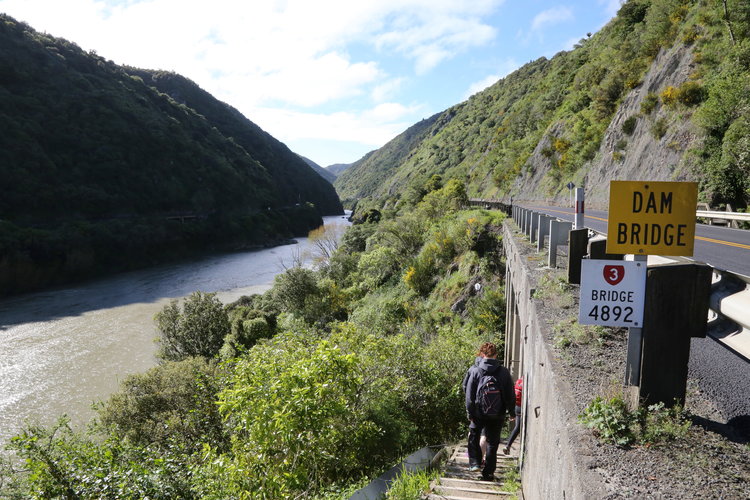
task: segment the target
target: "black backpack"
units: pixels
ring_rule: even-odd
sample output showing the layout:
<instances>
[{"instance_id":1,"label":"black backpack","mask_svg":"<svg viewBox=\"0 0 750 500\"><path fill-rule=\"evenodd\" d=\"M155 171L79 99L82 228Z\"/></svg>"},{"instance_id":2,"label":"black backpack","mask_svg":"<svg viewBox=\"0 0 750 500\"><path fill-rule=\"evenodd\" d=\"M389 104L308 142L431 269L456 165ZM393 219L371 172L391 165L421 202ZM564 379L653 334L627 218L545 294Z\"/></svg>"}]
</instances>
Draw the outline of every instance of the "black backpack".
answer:
<instances>
[{"instance_id":1,"label":"black backpack","mask_svg":"<svg viewBox=\"0 0 750 500\"><path fill-rule=\"evenodd\" d=\"M480 377L477 387L475 400L478 412L480 417L491 420L500 418L504 408L502 397L498 381L494 375L485 374Z\"/></svg>"}]
</instances>

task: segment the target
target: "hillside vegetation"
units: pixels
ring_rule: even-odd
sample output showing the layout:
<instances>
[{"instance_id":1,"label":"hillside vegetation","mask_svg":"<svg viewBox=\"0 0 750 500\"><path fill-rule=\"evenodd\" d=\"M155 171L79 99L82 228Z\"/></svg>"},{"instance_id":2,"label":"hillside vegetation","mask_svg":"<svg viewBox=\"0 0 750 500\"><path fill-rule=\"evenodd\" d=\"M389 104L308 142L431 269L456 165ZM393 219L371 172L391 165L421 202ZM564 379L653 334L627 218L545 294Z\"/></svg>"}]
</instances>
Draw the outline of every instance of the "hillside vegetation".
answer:
<instances>
[{"instance_id":1,"label":"hillside vegetation","mask_svg":"<svg viewBox=\"0 0 750 500\"><path fill-rule=\"evenodd\" d=\"M699 180L702 199L714 205L729 203L736 208L746 207L750 197L750 6L746 1L709 2L685 0L630 0L621 7L616 17L599 32L580 41L574 49L529 63L494 85L421 124L416 138L409 130L379 150L367 155L334 182L342 199L351 204L364 198L375 198L381 204L424 194L426 182L434 175L465 180L470 196L527 199L566 199L569 180L606 194L610 178L628 179L645 174L661 180ZM648 148L669 152L662 160L641 153ZM665 56L678 50L687 53L680 61ZM635 105L623 109L622 104L631 95ZM651 75L649 87L644 89L644 78Z\"/></svg>"},{"instance_id":2,"label":"hillside vegetation","mask_svg":"<svg viewBox=\"0 0 750 500\"><path fill-rule=\"evenodd\" d=\"M209 250L230 249L275 242L318 226L322 215L343 212L334 189L291 151L240 114L179 75L120 67L67 41L41 33L5 15L0 15L0 190L0 294L22 291Z\"/></svg>"},{"instance_id":3,"label":"hillside vegetation","mask_svg":"<svg viewBox=\"0 0 750 500\"><path fill-rule=\"evenodd\" d=\"M197 498L216 499L349 498L354 490L418 448L464 437L466 421L461 380L482 341L492 340L502 345L505 306L499 228L503 215L482 210L460 211L467 199L463 184L453 180L427 194L421 202L399 213L391 211L348 229L338 245L334 231L318 230L309 235L318 248L316 270L297 266L276 277L272 290L223 306L213 294L195 293L180 303L172 302L157 315L161 363L151 371L125 379L120 392L98 406L99 417L88 433L73 432L64 418L53 429L29 426L9 445L25 462L21 470L0 461L0 496L4 498Z\"/></svg>"}]
</instances>

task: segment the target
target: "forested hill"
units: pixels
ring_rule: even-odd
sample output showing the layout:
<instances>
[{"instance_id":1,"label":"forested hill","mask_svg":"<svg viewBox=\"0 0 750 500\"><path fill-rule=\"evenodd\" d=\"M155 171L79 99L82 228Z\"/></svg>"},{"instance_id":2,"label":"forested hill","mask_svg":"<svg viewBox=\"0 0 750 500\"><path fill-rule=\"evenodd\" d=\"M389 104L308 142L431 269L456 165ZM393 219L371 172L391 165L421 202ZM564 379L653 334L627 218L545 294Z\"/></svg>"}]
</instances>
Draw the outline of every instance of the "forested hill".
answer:
<instances>
[{"instance_id":1,"label":"forested hill","mask_svg":"<svg viewBox=\"0 0 750 500\"><path fill-rule=\"evenodd\" d=\"M331 183L335 180L336 174L332 172L327 169L322 167L312 160L303 156L300 156L312 169L327 181Z\"/></svg>"},{"instance_id":2,"label":"forested hill","mask_svg":"<svg viewBox=\"0 0 750 500\"><path fill-rule=\"evenodd\" d=\"M0 190L0 293L29 289L114 270L139 266L192 252L264 244L304 233L319 223L323 214L342 213L342 206L333 188L292 151L231 108L179 75L121 67L68 41L37 32L27 25L0 13ZM174 216L189 216L175 222Z\"/></svg>"},{"instance_id":3,"label":"forested hill","mask_svg":"<svg viewBox=\"0 0 750 500\"><path fill-rule=\"evenodd\" d=\"M581 40L572 50L529 63L483 91L441 113L407 145L401 136L357 162L334 183L344 203L371 196L373 204L389 205L400 200L413 203L425 194L433 176L465 180L470 196L566 201L568 181L587 188L587 204L606 206L610 179L693 180L700 182L700 198L714 205L729 203L736 208L746 207L750 198L750 3L745 0L710 2L687 0L629 0L622 5L616 17L598 32Z\"/></svg>"},{"instance_id":4,"label":"forested hill","mask_svg":"<svg viewBox=\"0 0 750 500\"><path fill-rule=\"evenodd\" d=\"M381 197L394 193L389 191L385 183L396 174L400 165L409 160L414 151L418 149L429 136L429 132L434 128L438 130L448 119L443 115L437 114L413 125L381 148L371 152L352 164L338 176L334 184L343 201L355 202L361 198L374 197ZM417 176L422 172L416 172Z\"/></svg>"}]
</instances>

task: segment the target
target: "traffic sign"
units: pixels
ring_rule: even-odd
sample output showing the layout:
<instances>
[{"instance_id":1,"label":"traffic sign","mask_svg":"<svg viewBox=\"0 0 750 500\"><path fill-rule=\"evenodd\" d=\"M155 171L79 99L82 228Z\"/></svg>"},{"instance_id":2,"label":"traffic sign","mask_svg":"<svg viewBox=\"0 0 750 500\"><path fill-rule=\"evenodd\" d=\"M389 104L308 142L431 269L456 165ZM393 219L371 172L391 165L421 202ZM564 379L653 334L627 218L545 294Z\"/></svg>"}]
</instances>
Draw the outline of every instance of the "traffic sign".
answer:
<instances>
[{"instance_id":1,"label":"traffic sign","mask_svg":"<svg viewBox=\"0 0 750 500\"><path fill-rule=\"evenodd\" d=\"M645 261L599 260L585 259L582 262L579 308L579 323L612 326L641 328L643 319L647 266Z\"/></svg>"},{"instance_id":2,"label":"traffic sign","mask_svg":"<svg viewBox=\"0 0 750 500\"><path fill-rule=\"evenodd\" d=\"M697 197L697 183L689 182L611 181L606 252L611 254L668 255L693 256Z\"/></svg>"}]
</instances>

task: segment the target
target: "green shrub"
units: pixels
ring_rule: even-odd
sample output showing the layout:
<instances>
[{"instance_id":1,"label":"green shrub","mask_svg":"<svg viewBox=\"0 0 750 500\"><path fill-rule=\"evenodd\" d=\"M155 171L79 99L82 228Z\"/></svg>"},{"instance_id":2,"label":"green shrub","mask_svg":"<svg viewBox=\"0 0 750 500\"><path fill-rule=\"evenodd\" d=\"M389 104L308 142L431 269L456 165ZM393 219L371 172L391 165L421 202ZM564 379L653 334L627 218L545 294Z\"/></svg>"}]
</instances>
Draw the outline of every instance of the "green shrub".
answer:
<instances>
[{"instance_id":1,"label":"green shrub","mask_svg":"<svg viewBox=\"0 0 750 500\"><path fill-rule=\"evenodd\" d=\"M642 407L634 411L630 411L620 394L607 399L598 396L587 406L579 417L579 421L587 427L591 428L602 441L622 446L627 446L635 443L640 444L656 444L681 438L686 435L691 425L684 412L682 406L676 404L669 408L662 403L651 405L646 408Z\"/></svg>"},{"instance_id":2,"label":"green shrub","mask_svg":"<svg viewBox=\"0 0 750 500\"><path fill-rule=\"evenodd\" d=\"M621 446L632 444L635 440L635 436L631 430L632 417L624 400L620 397L614 397L607 400L597 396L584 410L584 411L579 417L579 421L588 427L593 429L594 433L603 441L612 443Z\"/></svg>"},{"instance_id":3,"label":"green shrub","mask_svg":"<svg viewBox=\"0 0 750 500\"><path fill-rule=\"evenodd\" d=\"M699 104L706 98L706 91L699 83L692 81L687 81L678 88L676 96L677 101L687 106L694 106Z\"/></svg>"},{"instance_id":4,"label":"green shrub","mask_svg":"<svg viewBox=\"0 0 750 500\"><path fill-rule=\"evenodd\" d=\"M638 413L638 422L639 426L637 435L639 443L659 443L672 440L677 439L686 435L691 425L690 421L686 419L682 406L676 405L670 408L665 407L662 402L640 409Z\"/></svg>"},{"instance_id":5,"label":"green shrub","mask_svg":"<svg viewBox=\"0 0 750 500\"><path fill-rule=\"evenodd\" d=\"M649 92L643 99L640 106L641 112L646 115L650 114L656 107L660 98L654 93Z\"/></svg>"},{"instance_id":6,"label":"green shrub","mask_svg":"<svg viewBox=\"0 0 750 500\"><path fill-rule=\"evenodd\" d=\"M250 497L267 499L290 498L352 476L357 471L369 470L379 431L368 417L359 399L363 378L359 357L325 341L308 345L304 335L282 334L250 351L248 356L238 361L225 389L219 396L219 408L234 430L231 453L223 454L214 448L205 450L203 465L196 470L198 494L212 498L226 498L246 495L251 492Z\"/></svg>"},{"instance_id":7,"label":"green shrub","mask_svg":"<svg viewBox=\"0 0 750 500\"><path fill-rule=\"evenodd\" d=\"M131 375L124 380L120 389L98 408L100 422L114 433L140 445L168 448L171 443L181 443L183 449L199 450L203 442L209 442L218 447L225 440L221 418L214 403L218 389L218 370L216 365L198 357L159 365L142 374Z\"/></svg>"},{"instance_id":8,"label":"green shrub","mask_svg":"<svg viewBox=\"0 0 750 500\"><path fill-rule=\"evenodd\" d=\"M373 290L388 280L397 272L399 264L399 259L395 249L388 246L378 246L371 251L366 253L360 258L357 269L362 279L361 286L368 290Z\"/></svg>"},{"instance_id":9,"label":"green shrub","mask_svg":"<svg viewBox=\"0 0 750 500\"><path fill-rule=\"evenodd\" d=\"M32 426L26 428L12 440L9 449L16 452L23 461L25 474L20 476L18 498L114 498L132 500L147 498L162 500L178 498L189 499L196 498L191 489L190 467L193 458L188 451L177 446L159 447L146 447L133 445L129 440L113 436L100 440L95 440L71 430L68 419L63 417L50 429Z\"/></svg>"},{"instance_id":10,"label":"green shrub","mask_svg":"<svg viewBox=\"0 0 750 500\"><path fill-rule=\"evenodd\" d=\"M655 121L652 125L650 130L653 137L658 140L662 138L666 133L668 129L667 122L666 118L662 117Z\"/></svg>"},{"instance_id":11,"label":"green shrub","mask_svg":"<svg viewBox=\"0 0 750 500\"><path fill-rule=\"evenodd\" d=\"M624 121L622 125L622 132L628 135L632 135L635 130L637 123L637 116L630 116Z\"/></svg>"},{"instance_id":12,"label":"green shrub","mask_svg":"<svg viewBox=\"0 0 750 500\"><path fill-rule=\"evenodd\" d=\"M184 300L181 310L178 304L178 300L174 300L154 316L160 335L158 339L159 345L158 355L162 360L171 361L177 361L195 356L212 357L216 355L222 347L225 336L231 331L228 316L221 302L215 297L216 293L205 293L196 291Z\"/></svg>"}]
</instances>

